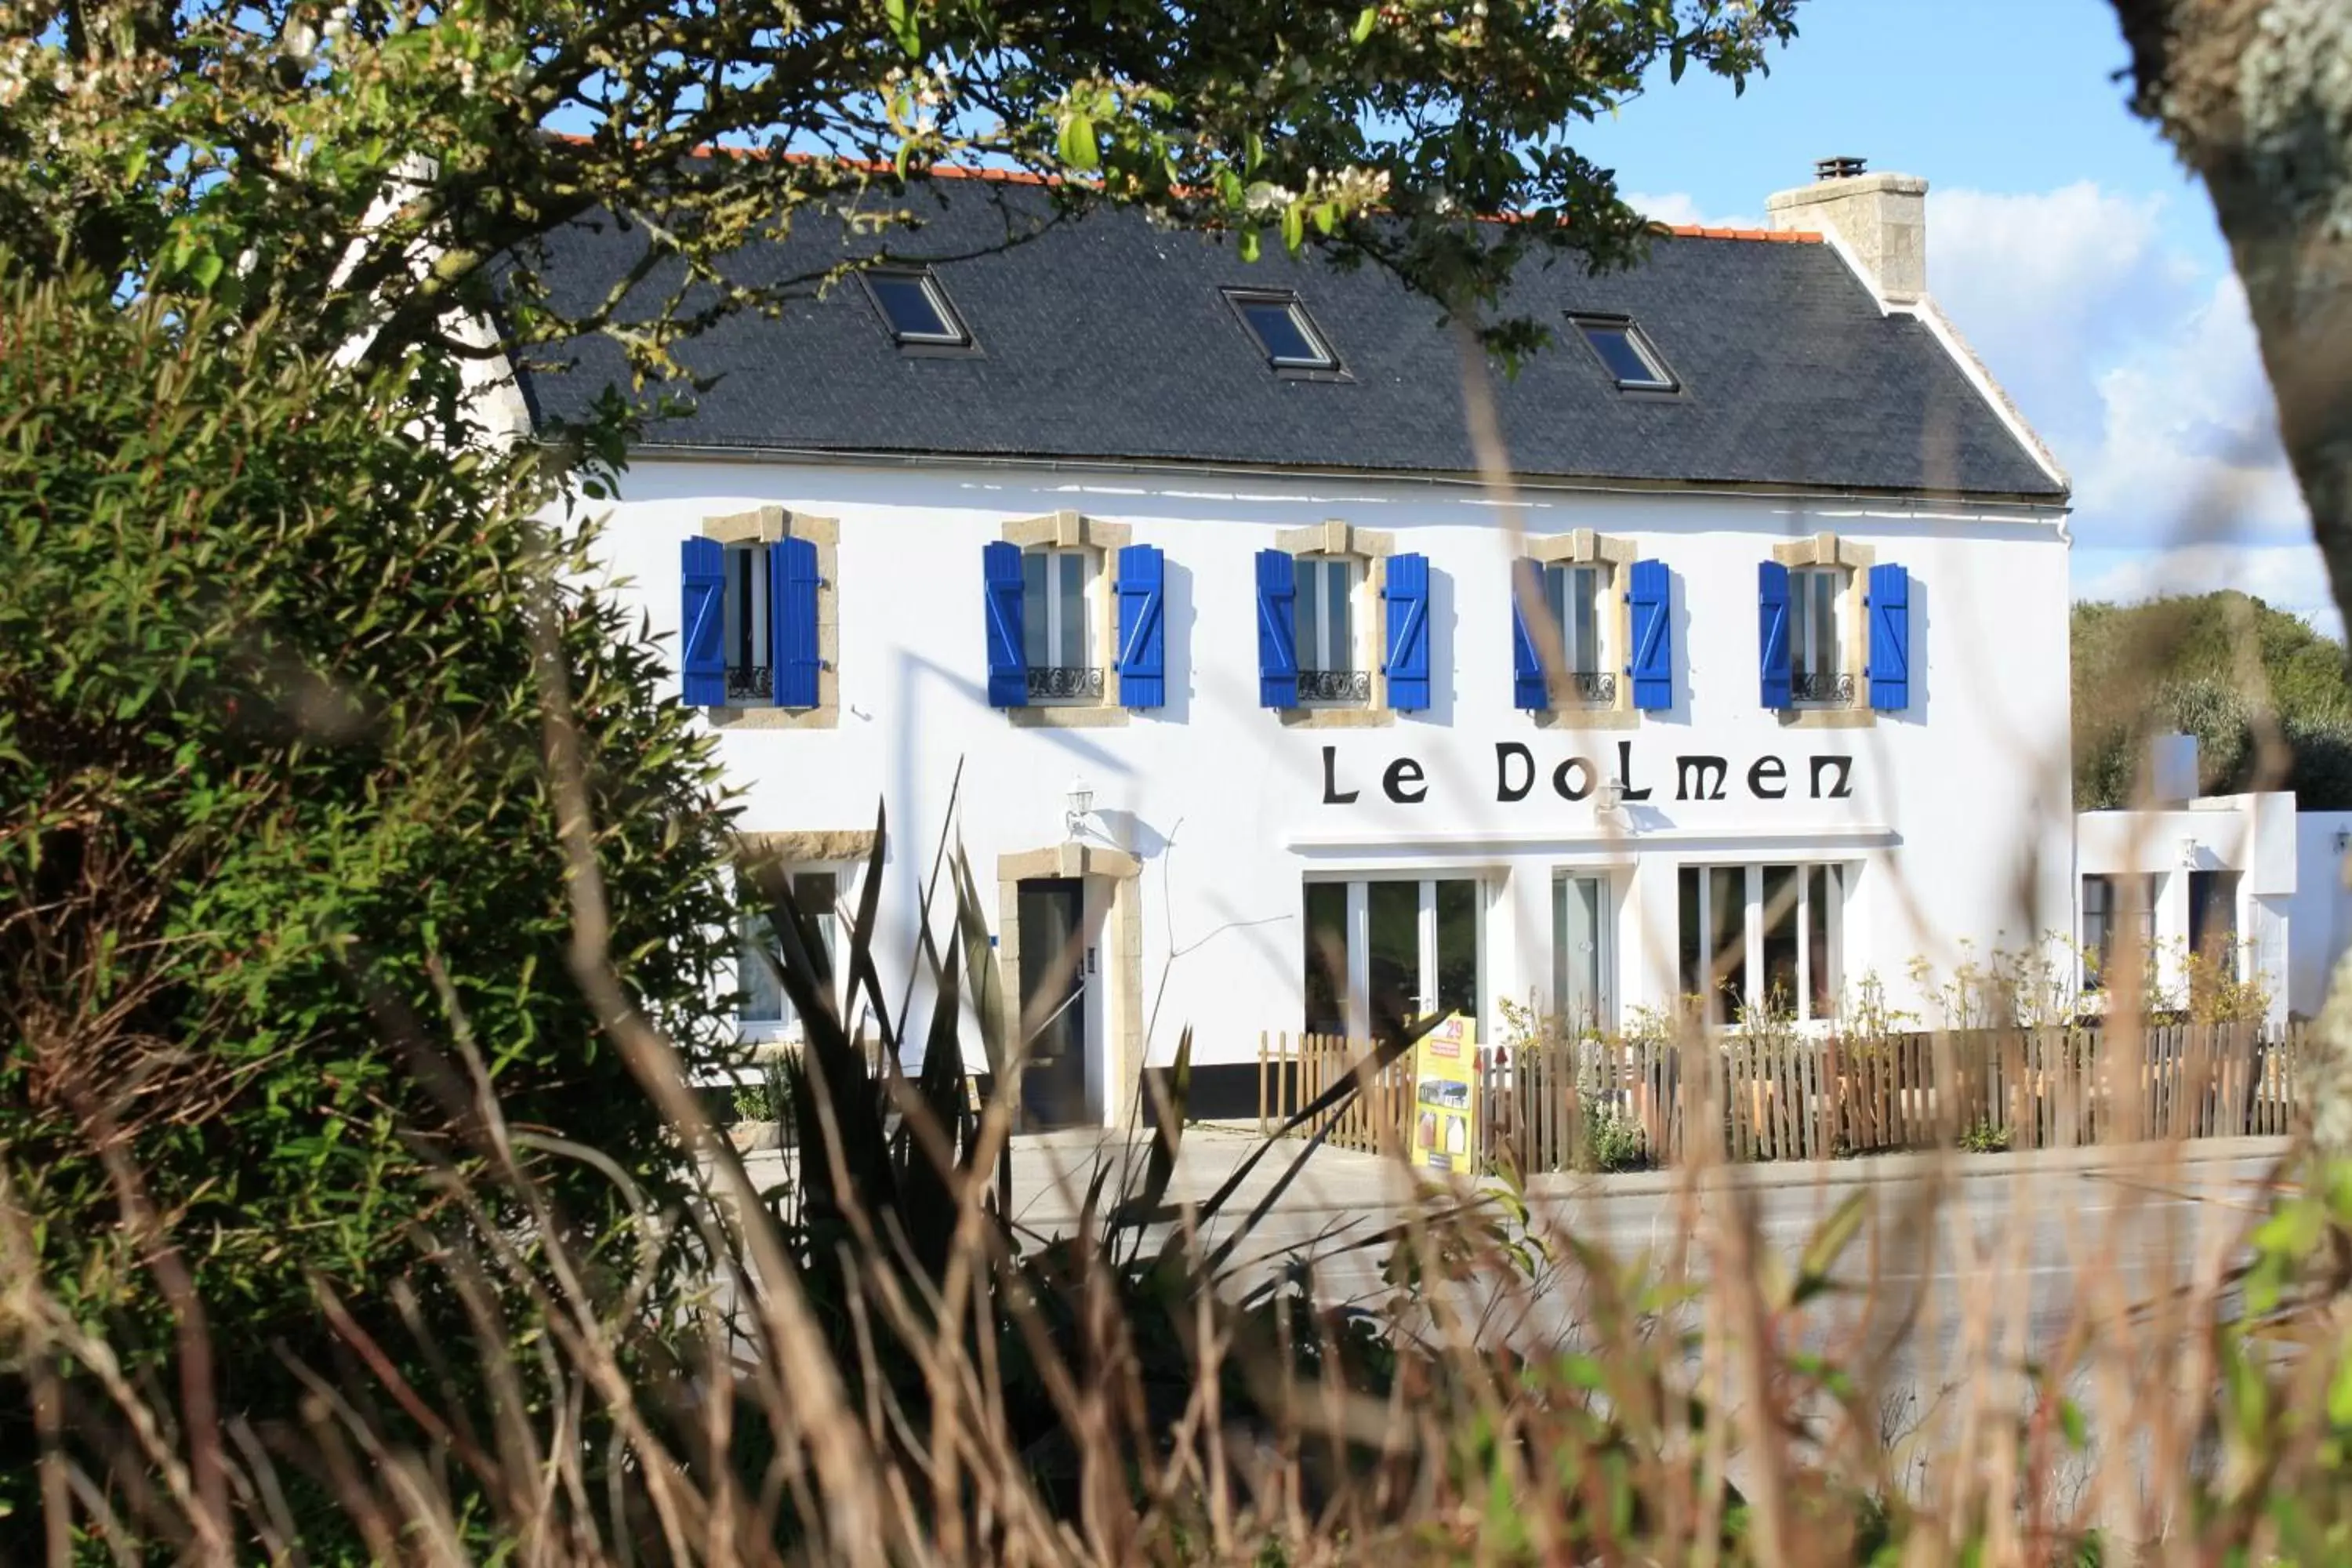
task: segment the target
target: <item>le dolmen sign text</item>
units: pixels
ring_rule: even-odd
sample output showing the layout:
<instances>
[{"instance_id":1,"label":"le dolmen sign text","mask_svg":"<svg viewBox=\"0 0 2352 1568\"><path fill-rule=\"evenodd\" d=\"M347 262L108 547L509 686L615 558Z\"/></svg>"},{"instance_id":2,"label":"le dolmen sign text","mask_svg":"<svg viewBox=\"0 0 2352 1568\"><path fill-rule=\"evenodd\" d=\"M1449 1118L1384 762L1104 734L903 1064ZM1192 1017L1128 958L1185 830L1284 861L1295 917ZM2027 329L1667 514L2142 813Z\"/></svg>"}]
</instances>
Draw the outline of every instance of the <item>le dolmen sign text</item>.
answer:
<instances>
[{"instance_id":1,"label":"le dolmen sign text","mask_svg":"<svg viewBox=\"0 0 2352 1568\"><path fill-rule=\"evenodd\" d=\"M1675 759L1675 801L1723 801L1734 776L1727 758L1711 754L1678 754ZM1530 747L1516 741L1496 742L1496 801L1505 804L1525 800L1538 788L1541 771ZM1822 752L1804 759L1810 764L1802 783L1811 799L1851 799L1852 756ZM1584 756L1571 754L1550 771L1549 788L1562 799L1575 803L1591 796L1603 782L1598 763ZM1429 795L1423 769L1416 758L1399 755L1381 772L1381 787L1389 800L1401 805L1421 805ZM1743 779L1749 796L1772 802L1788 798L1793 783L1782 757L1768 754L1757 758L1747 769ZM1650 800L1655 785L1635 783L1632 742L1618 741L1615 784L1623 802ZM1342 788L1335 745L1323 746L1323 805L1345 805L1359 801L1360 787Z\"/></svg>"}]
</instances>

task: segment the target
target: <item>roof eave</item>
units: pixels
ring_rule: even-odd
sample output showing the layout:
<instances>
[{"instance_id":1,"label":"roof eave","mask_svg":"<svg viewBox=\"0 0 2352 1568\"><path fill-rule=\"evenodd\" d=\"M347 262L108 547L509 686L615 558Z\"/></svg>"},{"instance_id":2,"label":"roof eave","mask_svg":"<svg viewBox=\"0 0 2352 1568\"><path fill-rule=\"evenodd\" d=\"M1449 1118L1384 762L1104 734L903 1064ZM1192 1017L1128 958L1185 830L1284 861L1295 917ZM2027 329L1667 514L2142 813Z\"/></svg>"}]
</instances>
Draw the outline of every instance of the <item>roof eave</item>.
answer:
<instances>
[{"instance_id":1,"label":"roof eave","mask_svg":"<svg viewBox=\"0 0 2352 1568\"><path fill-rule=\"evenodd\" d=\"M840 466L1030 468L1107 472L1252 475L1301 479L1328 479L1485 489L1488 481L1475 470L1436 470L1329 464L1306 465L1145 456L1085 456L1012 452L979 453L871 447L824 447L642 441L631 444L632 460L719 460ZM1991 504L2063 513L2071 509L2071 491L2011 491L1834 483L1786 479L1672 479L1520 471L1510 475L1513 485L1533 489L1665 495L1694 494L1760 498Z\"/></svg>"}]
</instances>

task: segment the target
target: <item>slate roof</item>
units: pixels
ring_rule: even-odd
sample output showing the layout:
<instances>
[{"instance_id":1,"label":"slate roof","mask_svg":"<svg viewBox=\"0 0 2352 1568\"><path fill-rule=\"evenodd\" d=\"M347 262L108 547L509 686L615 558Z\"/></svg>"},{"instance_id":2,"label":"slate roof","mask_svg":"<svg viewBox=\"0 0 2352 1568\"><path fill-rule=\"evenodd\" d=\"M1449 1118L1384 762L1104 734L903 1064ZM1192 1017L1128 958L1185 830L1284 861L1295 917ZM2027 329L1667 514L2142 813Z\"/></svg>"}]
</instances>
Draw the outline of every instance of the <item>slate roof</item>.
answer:
<instances>
[{"instance_id":1,"label":"slate roof","mask_svg":"<svg viewBox=\"0 0 2352 1568\"><path fill-rule=\"evenodd\" d=\"M1006 215L1042 212L1043 193L993 181L934 182L941 202L921 231L894 241L898 255L950 257L937 273L978 342L978 354L909 353L896 347L862 287L850 280L773 320L731 317L685 347L678 357L700 374L720 376L688 416L654 422L640 447L1175 462L1301 469L1461 474L1477 468L1464 426L1458 352L1435 307L1380 271L1268 255L1245 264L1233 245L1118 209L1064 224L998 254L969 256L1003 237ZM1526 267L1511 306L1558 324L1559 340L1496 391L1511 466L1524 476L2059 499L2065 494L1916 318L1885 315L1831 246L1748 237L1660 237L1638 268L1593 277L1570 258ZM1220 292L1221 286L1295 288L1345 364L1345 380L1288 379L1275 373ZM1571 310L1630 314L1656 346L1685 390L1674 397L1621 393L1563 317ZM604 220L556 235L544 273L561 300L583 307L620 277L644 240ZM617 349L593 339L570 347L568 366L524 371L520 387L536 423L578 417L606 384L627 384ZM824 266L856 244L836 225L802 220L788 238L738 253L740 277L773 278Z\"/></svg>"}]
</instances>

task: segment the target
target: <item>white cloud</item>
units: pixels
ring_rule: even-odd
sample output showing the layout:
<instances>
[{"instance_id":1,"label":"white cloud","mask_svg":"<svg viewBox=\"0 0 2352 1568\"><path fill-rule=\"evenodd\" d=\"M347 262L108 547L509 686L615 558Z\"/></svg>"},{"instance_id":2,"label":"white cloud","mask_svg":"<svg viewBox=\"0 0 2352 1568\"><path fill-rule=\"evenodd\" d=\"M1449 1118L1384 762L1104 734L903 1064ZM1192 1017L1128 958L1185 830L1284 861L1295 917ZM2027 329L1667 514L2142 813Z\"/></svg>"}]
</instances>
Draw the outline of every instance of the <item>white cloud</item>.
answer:
<instances>
[{"instance_id":1,"label":"white cloud","mask_svg":"<svg viewBox=\"0 0 2352 1568\"><path fill-rule=\"evenodd\" d=\"M2143 551L2078 547L2073 561L2076 597L2129 603L2166 595L2196 594L2233 587L2303 617L2328 636L2343 637L2342 622L2332 601L2325 568L2315 544L2252 544L2231 542L2210 542Z\"/></svg>"},{"instance_id":2,"label":"white cloud","mask_svg":"<svg viewBox=\"0 0 2352 1568\"><path fill-rule=\"evenodd\" d=\"M2270 542L2309 539L2308 514L2278 439L2273 406L2242 286L2232 275L2219 281L2172 337L2136 346L2096 379L2104 416L2100 444L2074 478L2086 518L2097 508L2097 521L2137 521L2148 542L2230 536Z\"/></svg>"},{"instance_id":3,"label":"white cloud","mask_svg":"<svg viewBox=\"0 0 2352 1568\"><path fill-rule=\"evenodd\" d=\"M1762 218L1746 216L1706 216L1695 198L1686 193L1653 194L1621 192L1622 200L1643 216L1672 226L1754 229L1769 227Z\"/></svg>"},{"instance_id":4,"label":"white cloud","mask_svg":"<svg viewBox=\"0 0 2352 1568\"><path fill-rule=\"evenodd\" d=\"M2308 539L2307 517L2276 438L2274 417L2242 291L2233 277L2207 272L2170 237L2185 216L2166 196L2124 197L2085 182L2039 194L1941 191L1929 196L1929 283L1937 299L2071 472L2075 486L2075 535L2088 544L2149 548L2231 535L2272 543Z\"/></svg>"}]
</instances>

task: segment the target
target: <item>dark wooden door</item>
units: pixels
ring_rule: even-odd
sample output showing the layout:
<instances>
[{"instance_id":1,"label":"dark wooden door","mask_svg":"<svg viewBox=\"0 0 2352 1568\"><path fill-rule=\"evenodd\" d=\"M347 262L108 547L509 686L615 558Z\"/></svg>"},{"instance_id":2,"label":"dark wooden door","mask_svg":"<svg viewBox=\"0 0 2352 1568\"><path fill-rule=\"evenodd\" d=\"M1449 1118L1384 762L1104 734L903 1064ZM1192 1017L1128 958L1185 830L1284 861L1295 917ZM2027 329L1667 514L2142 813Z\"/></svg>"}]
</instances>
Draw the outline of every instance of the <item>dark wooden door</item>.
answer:
<instances>
[{"instance_id":1,"label":"dark wooden door","mask_svg":"<svg viewBox=\"0 0 2352 1568\"><path fill-rule=\"evenodd\" d=\"M1090 1121L1086 1081L1086 956L1083 921L1083 882L1076 879L1023 880L1018 890L1020 1013L1028 1026L1037 1030L1031 1041L1022 1079L1024 1122L1031 1129L1083 1124Z\"/></svg>"}]
</instances>

